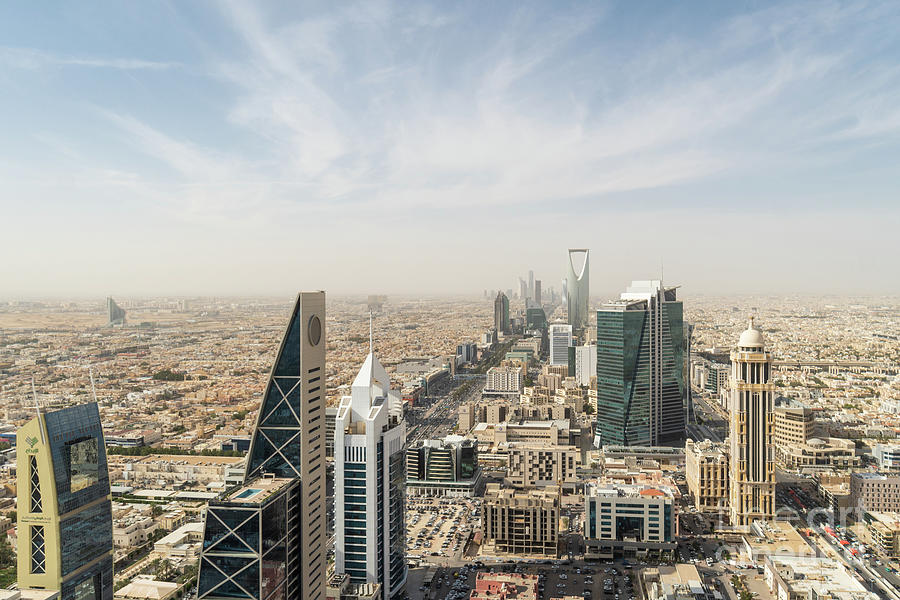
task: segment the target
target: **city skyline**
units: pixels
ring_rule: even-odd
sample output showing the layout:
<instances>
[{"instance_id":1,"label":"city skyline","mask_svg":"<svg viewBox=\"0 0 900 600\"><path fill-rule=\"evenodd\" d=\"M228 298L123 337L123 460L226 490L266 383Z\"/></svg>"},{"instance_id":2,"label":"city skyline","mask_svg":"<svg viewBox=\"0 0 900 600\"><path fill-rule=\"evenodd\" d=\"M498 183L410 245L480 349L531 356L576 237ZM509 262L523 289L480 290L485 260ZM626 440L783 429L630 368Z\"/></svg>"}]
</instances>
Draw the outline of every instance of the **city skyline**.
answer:
<instances>
[{"instance_id":1,"label":"city skyline","mask_svg":"<svg viewBox=\"0 0 900 600\"><path fill-rule=\"evenodd\" d=\"M612 292L634 278L656 278L660 270L695 293L899 293L900 279L891 276L900 211L895 200L895 168L900 139L895 69L900 8L891 3L800 3L743 9L730 5L638 7L612 4L590 8L532 4L483 12L478 5L368 4L331 10L321 6L206 4L167 7L106 5L98 11L60 10L47 15L38 5L9 5L0 9L0 78L7 92L0 101L5 133L0 149L0 205L15 225L0 243L3 255L20 257L0 266L5 293L16 296L190 294L288 294L311 283L340 295L385 288L384 271L395 276L386 293L446 293L515 288L515 276L527 267L550 286L561 280L564 248L579 246L618 260L593 262L592 287ZM537 222L542 223L540 239L497 277L510 248ZM479 239L478 261L445 260L466 239ZM302 258L312 252L325 259L312 264ZM370 236L373 227L392 235ZM743 234L750 243L731 244Z\"/></svg>"}]
</instances>

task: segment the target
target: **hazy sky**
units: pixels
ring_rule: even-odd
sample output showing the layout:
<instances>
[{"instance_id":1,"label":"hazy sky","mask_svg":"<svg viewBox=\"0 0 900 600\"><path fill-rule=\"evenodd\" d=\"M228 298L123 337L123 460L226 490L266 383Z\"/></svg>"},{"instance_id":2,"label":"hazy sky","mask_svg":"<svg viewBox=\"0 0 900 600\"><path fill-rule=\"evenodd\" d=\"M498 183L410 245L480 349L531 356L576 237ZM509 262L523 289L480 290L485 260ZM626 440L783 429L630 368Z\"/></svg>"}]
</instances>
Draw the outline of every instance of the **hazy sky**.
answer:
<instances>
[{"instance_id":1,"label":"hazy sky","mask_svg":"<svg viewBox=\"0 0 900 600\"><path fill-rule=\"evenodd\" d=\"M666 280L691 293L810 292L900 293L900 2L720 2L525 3L517 2L430 3L162 2L0 3L0 295L289 294L300 288L347 292L478 292L486 288L516 288L516 277L532 268L545 285L559 287L569 246L590 247L592 290L620 290L629 280L655 277L663 260Z\"/></svg>"}]
</instances>

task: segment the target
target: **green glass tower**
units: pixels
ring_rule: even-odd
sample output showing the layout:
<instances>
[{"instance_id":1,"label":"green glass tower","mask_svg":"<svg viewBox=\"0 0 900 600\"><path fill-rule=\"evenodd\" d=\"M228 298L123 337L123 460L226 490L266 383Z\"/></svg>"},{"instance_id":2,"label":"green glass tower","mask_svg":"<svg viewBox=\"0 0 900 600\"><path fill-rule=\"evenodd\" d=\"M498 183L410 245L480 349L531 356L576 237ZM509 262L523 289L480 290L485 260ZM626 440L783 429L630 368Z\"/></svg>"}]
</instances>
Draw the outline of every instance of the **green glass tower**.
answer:
<instances>
[{"instance_id":1,"label":"green glass tower","mask_svg":"<svg viewBox=\"0 0 900 600\"><path fill-rule=\"evenodd\" d=\"M684 323L682 303L676 300L676 288L663 288L660 281L641 281L633 283L618 301L605 304L597 313L597 434L600 444L631 445L663 445L676 444L685 437Z\"/></svg>"}]
</instances>

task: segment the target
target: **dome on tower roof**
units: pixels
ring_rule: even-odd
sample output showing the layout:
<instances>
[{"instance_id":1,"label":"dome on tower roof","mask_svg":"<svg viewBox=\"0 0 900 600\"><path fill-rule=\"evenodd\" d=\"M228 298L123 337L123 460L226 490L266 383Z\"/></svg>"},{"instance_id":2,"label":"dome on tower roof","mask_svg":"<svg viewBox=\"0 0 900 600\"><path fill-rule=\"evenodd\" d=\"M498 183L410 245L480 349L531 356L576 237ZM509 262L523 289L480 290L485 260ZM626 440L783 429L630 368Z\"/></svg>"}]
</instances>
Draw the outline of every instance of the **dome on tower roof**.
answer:
<instances>
[{"instance_id":1,"label":"dome on tower roof","mask_svg":"<svg viewBox=\"0 0 900 600\"><path fill-rule=\"evenodd\" d=\"M755 328L753 317L751 317L748 329L741 334L738 345L740 347L764 347L764 339L762 334L759 330Z\"/></svg>"}]
</instances>

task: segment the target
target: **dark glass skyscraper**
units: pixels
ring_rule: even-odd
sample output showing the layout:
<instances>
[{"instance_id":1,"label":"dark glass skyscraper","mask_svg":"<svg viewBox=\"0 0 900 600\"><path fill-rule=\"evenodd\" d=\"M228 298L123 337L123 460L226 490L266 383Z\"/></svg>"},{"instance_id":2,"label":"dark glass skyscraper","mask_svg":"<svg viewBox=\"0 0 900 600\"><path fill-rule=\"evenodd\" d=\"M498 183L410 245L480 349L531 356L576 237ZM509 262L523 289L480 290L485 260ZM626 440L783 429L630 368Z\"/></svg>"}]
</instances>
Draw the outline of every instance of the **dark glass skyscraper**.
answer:
<instances>
[{"instance_id":1,"label":"dark glass skyscraper","mask_svg":"<svg viewBox=\"0 0 900 600\"><path fill-rule=\"evenodd\" d=\"M510 327L509 304L508 296L499 291L494 301L494 327L498 333L509 334Z\"/></svg>"},{"instance_id":2,"label":"dark glass skyscraper","mask_svg":"<svg viewBox=\"0 0 900 600\"><path fill-rule=\"evenodd\" d=\"M279 600L296 598L323 600L325 588L325 391L325 292L303 292L298 296L266 388L251 442L244 483L208 505L198 583L198 598L205 599Z\"/></svg>"},{"instance_id":3,"label":"dark glass skyscraper","mask_svg":"<svg viewBox=\"0 0 900 600\"><path fill-rule=\"evenodd\" d=\"M685 437L684 387L684 353L683 312L682 303L676 300L676 288L664 289L659 281L634 282L618 301L605 304L597 313L597 433L601 444L632 445L663 445L676 443Z\"/></svg>"},{"instance_id":4,"label":"dark glass skyscraper","mask_svg":"<svg viewBox=\"0 0 900 600\"><path fill-rule=\"evenodd\" d=\"M104 441L97 404L90 403L41 414L19 429L17 437L18 583L20 589L60 590L61 600L113 600L113 551L110 489Z\"/></svg>"}]
</instances>

